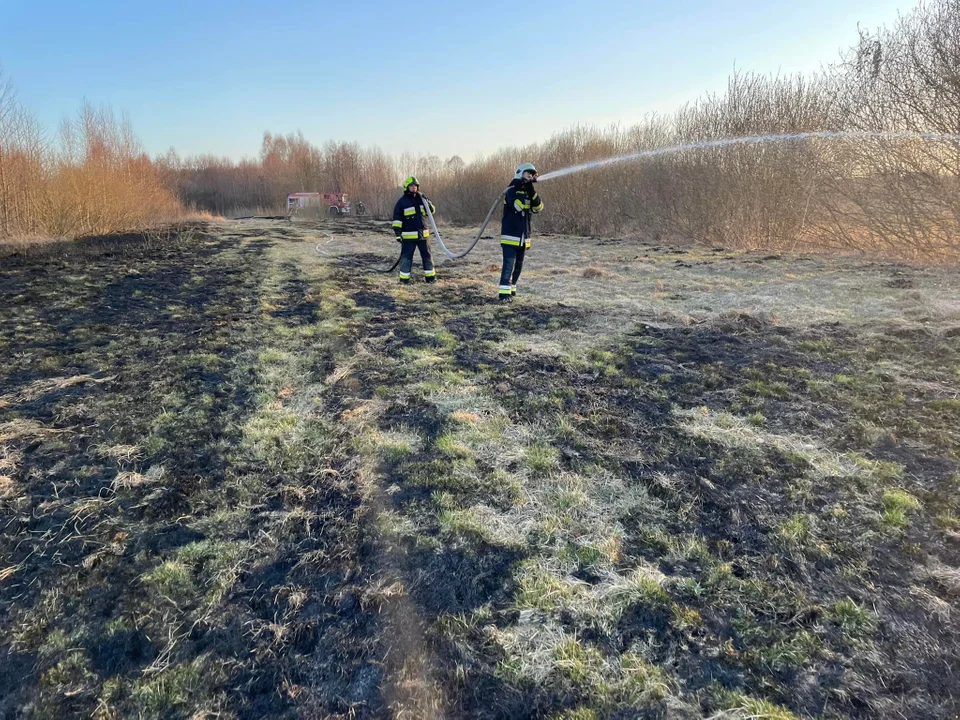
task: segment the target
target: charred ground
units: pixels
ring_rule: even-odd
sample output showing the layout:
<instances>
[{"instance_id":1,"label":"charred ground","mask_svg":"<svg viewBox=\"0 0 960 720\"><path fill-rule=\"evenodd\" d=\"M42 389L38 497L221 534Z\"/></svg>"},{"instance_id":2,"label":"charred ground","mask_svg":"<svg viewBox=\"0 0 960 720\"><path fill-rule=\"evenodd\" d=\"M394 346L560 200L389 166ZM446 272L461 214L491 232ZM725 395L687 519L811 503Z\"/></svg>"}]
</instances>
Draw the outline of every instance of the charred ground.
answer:
<instances>
[{"instance_id":1,"label":"charred ground","mask_svg":"<svg viewBox=\"0 0 960 720\"><path fill-rule=\"evenodd\" d=\"M7 361L0 377L0 654L0 715L7 717L569 717L951 717L958 711L960 560L960 307L955 271L843 260L730 253L623 240L544 238L533 248L520 300L504 308L493 303L497 248L489 241L465 264L440 264L441 283L400 288L387 273L393 243L374 225L294 225L242 222L198 229L158 244L129 237L0 258L0 348Z\"/></svg>"}]
</instances>

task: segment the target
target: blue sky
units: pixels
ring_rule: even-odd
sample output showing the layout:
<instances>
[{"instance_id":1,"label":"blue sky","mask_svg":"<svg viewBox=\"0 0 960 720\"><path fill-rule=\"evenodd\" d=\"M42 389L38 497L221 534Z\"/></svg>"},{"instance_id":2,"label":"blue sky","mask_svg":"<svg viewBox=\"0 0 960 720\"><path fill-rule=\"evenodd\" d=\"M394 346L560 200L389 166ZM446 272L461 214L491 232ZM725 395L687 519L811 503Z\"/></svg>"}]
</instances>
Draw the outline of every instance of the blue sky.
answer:
<instances>
[{"instance_id":1,"label":"blue sky","mask_svg":"<svg viewBox=\"0 0 960 720\"><path fill-rule=\"evenodd\" d=\"M174 146L182 155L206 152L238 158L257 155L264 129L280 134L300 129L315 144L332 138L379 146L390 153L434 153L445 158L458 153L466 160L499 147L538 141L574 124L632 124L651 111L669 111L705 92L722 90L733 67L768 73L810 72L836 59L840 48L855 44L857 22L868 28L891 23L914 6L905 0L807 0L803 2L678 0L674 2L553 0L545 3L485 2L255 2L251 0L151 3L0 0L0 63L22 102L52 131L85 100L126 112L149 153L161 153Z\"/></svg>"}]
</instances>

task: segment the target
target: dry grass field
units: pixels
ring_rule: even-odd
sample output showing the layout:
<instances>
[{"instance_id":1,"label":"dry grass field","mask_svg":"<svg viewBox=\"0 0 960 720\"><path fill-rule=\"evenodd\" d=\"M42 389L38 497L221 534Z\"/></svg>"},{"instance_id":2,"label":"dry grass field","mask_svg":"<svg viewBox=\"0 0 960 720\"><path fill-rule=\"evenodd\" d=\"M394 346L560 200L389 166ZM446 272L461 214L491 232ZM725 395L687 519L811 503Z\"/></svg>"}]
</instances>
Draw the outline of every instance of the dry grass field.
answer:
<instances>
[{"instance_id":1,"label":"dry grass field","mask_svg":"<svg viewBox=\"0 0 960 720\"><path fill-rule=\"evenodd\" d=\"M387 268L397 252L388 223L235 221L197 227L160 242L133 236L0 253L0 718L288 718L953 718L960 710L960 278L956 267L923 267L845 258L747 253L642 240L547 235L535 237L516 303L496 304L499 246L488 238L463 262L438 258L439 283L401 287ZM464 248L470 231L453 229L448 242Z\"/></svg>"}]
</instances>

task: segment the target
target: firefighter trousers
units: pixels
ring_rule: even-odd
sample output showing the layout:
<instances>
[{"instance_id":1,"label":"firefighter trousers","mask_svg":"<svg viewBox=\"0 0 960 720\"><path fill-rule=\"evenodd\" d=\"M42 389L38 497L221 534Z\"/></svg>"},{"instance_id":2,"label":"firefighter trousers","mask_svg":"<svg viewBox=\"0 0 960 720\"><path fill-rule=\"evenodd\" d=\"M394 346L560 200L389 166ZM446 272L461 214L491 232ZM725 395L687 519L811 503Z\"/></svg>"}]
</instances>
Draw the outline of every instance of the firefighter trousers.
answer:
<instances>
[{"instance_id":1,"label":"firefighter trousers","mask_svg":"<svg viewBox=\"0 0 960 720\"><path fill-rule=\"evenodd\" d=\"M415 250L419 250L420 256L424 271L424 277L428 282L435 278L436 274L427 239L421 239L419 240L406 240L402 241L401 257L399 264L399 277L400 281L405 283L410 281L410 278Z\"/></svg>"},{"instance_id":2,"label":"firefighter trousers","mask_svg":"<svg viewBox=\"0 0 960 720\"><path fill-rule=\"evenodd\" d=\"M508 245L502 244L503 262L499 286L499 294L504 295L511 295L516 293L515 288L521 273L526 249L522 243L520 246Z\"/></svg>"}]
</instances>

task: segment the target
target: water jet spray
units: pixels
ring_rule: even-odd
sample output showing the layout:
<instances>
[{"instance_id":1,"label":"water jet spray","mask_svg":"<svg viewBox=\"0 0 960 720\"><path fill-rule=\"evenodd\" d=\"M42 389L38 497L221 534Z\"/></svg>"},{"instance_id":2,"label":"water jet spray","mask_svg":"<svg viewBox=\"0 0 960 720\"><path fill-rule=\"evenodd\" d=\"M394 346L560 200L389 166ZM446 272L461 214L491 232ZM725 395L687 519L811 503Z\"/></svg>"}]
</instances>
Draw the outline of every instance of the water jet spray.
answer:
<instances>
[{"instance_id":1,"label":"water jet spray","mask_svg":"<svg viewBox=\"0 0 960 720\"><path fill-rule=\"evenodd\" d=\"M960 143L960 135L898 131L820 131L812 132L770 135L757 135L701 141L637 152L583 163L547 173L539 176L541 182L610 165L694 150L731 147L736 145L780 143L819 139L882 140L916 140ZM424 203L430 225L443 252L452 260L463 258L473 250L478 243L496 208L509 188L505 188L498 196L491 207L476 236L466 250L459 253L451 252L443 242L428 202Z\"/></svg>"}]
</instances>

